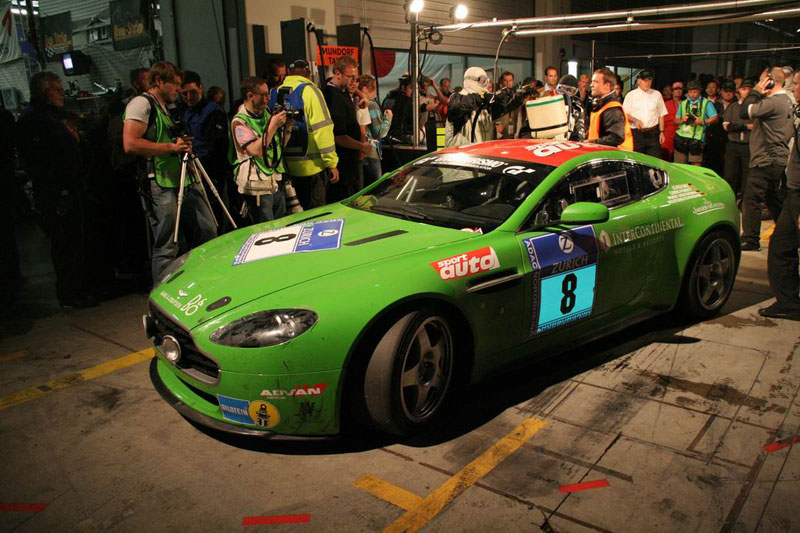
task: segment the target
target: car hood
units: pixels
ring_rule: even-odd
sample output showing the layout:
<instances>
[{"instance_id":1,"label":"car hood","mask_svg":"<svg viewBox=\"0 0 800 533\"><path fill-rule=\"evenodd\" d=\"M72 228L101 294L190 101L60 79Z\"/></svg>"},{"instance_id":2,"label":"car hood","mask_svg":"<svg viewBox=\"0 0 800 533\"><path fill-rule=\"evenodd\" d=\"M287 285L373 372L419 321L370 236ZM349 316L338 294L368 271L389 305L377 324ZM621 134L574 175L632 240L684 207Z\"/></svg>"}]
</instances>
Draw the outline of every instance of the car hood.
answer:
<instances>
[{"instance_id":1,"label":"car hood","mask_svg":"<svg viewBox=\"0 0 800 533\"><path fill-rule=\"evenodd\" d=\"M413 252L471 238L476 234L401 219L334 204L270 222L241 229L215 239L193 250L184 265L151 293L151 300L187 328L191 329L221 314L255 299L329 274Z\"/></svg>"}]
</instances>

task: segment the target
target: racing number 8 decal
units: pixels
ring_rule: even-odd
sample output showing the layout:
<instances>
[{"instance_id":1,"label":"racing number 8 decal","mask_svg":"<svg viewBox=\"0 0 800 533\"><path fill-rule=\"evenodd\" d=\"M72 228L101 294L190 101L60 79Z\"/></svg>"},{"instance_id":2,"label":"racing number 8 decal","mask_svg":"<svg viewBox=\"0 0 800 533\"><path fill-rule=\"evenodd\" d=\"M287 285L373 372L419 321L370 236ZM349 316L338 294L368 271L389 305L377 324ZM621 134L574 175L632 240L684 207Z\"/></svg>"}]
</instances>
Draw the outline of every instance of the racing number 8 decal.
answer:
<instances>
[{"instance_id":1,"label":"racing number 8 decal","mask_svg":"<svg viewBox=\"0 0 800 533\"><path fill-rule=\"evenodd\" d=\"M282 242L290 240L296 237L296 234L292 233L293 234L284 234L276 237L272 236L262 238L254 242L254 245L259 246L264 245L271 244L275 242Z\"/></svg>"},{"instance_id":2,"label":"racing number 8 decal","mask_svg":"<svg viewBox=\"0 0 800 533\"><path fill-rule=\"evenodd\" d=\"M571 273L562 278L562 289L563 297L561 301L560 309L562 314L569 314L575 306L576 300L575 291L577 287L577 278L575 274Z\"/></svg>"}]
</instances>

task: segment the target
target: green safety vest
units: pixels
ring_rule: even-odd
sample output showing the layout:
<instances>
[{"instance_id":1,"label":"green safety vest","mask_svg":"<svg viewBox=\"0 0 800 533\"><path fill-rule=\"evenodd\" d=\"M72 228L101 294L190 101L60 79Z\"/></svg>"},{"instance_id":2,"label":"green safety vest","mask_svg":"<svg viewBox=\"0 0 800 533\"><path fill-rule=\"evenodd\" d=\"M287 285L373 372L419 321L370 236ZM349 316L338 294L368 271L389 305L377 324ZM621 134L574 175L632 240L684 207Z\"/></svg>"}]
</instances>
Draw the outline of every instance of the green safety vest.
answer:
<instances>
[{"instance_id":1,"label":"green safety vest","mask_svg":"<svg viewBox=\"0 0 800 533\"><path fill-rule=\"evenodd\" d=\"M676 133L678 135L685 138L697 140L702 140L705 130L705 125L698 126L685 123L681 124ZM702 119L705 115L705 112L708 101L706 98L702 97L700 101L699 110L699 115ZM689 109L689 100L687 99L681 102L682 116L687 116Z\"/></svg>"},{"instance_id":2,"label":"green safety vest","mask_svg":"<svg viewBox=\"0 0 800 533\"><path fill-rule=\"evenodd\" d=\"M249 156L256 164L259 170L263 172L267 175L271 175L275 172L282 174L285 172L282 157L283 145L281 136L277 134L277 139L271 140L265 143L263 157L257 157ZM261 142L264 133L267 129L270 117L269 112L265 109L263 117L254 117L247 113L237 113L233 119L240 119L255 133L258 138L255 142ZM236 169L245 159L239 160L234 144L234 135L232 131L230 138L231 153L236 155L237 160L231 161ZM277 167L273 168L276 158L278 162Z\"/></svg>"},{"instance_id":3,"label":"green safety vest","mask_svg":"<svg viewBox=\"0 0 800 533\"><path fill-rule=\"evenodd\" d=\"M181 163L180 155L175 154L166 154L152 157L155 178L158 185L165 188L178 188L180 183ZM156 111L154 124L146 131L144 138L153 142L170 144L174 142L170 134L170 130L174 124L172 118L163 111L157 100L150 95L145 93L143 96L148 99L151 106L151 112ZM184 185L189 184L190 178L187 172Z\"/></svg>"}]
</instances>

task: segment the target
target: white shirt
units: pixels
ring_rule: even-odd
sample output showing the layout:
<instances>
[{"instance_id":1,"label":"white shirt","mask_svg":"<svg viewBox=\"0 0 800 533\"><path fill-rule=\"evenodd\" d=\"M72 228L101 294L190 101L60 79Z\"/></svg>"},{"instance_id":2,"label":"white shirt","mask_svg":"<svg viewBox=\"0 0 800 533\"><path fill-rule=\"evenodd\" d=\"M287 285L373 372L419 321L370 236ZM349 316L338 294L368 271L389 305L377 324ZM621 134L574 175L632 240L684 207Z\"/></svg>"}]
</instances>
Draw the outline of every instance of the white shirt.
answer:
<instances>
[{"instance_id":1,"label":"white shirt","mask_svg":"<svg viewBox=\"0 0 800 533\"><path fill-rule=\"evenodd\" d=\"M623 104L623 108L626 114L640 120L644 129L651 128L659 125L659 118L668 114L661 93L651 88L647 93L637 88L626 94ZM631 128L636 129L635 125L631 122Z\"/></svg>"}]
</instances>

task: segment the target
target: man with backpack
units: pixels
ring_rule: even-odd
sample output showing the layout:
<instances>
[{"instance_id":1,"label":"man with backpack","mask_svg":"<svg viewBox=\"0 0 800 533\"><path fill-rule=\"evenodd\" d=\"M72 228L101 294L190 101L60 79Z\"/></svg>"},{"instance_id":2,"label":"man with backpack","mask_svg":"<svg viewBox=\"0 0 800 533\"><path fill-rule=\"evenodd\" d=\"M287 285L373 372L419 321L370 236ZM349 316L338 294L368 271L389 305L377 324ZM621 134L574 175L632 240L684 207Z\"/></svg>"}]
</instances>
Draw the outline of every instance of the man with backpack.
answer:
<instances>
[{"instance_id":1,"label":"man with backpack","mask_svg":"<svg viewBox=\"0 0 800 533\"><path fill-rule=\"evenodd\" d=\"M291 138L284 149L284 161L301 205L305 209L326 205L326 187L328 182L335 183L339 181L338 162L331 116L321 91L310 79L310 69L306 60L298 59L289 65L289 74L280 87L271 90L269 107L273 115L277 106L299 112L291 131Z\"/></svg>"}]
</instances>

